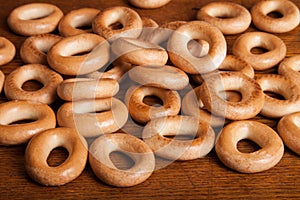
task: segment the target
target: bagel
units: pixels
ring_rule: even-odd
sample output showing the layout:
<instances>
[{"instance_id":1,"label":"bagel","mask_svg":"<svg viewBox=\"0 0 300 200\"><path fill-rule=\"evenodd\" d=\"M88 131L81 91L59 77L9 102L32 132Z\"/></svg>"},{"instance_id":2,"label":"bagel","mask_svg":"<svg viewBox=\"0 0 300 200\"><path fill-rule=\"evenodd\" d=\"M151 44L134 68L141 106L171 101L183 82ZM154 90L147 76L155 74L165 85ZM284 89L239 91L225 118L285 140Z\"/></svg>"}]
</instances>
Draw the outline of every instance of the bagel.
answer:
<instances>
[{"instance_id":1,"label":"bagel","mask_svg":"<svg viewBox=\"0 0 300 200\"><path fill-rule=\"evenodd\" d=\"M281 159L284 153L284 147L283 143L281 139L278 135L273 129L266 125L258 122L247 120L233 122L224 127L218 137L215 145L215 149L218 157L225 165L234 170L244 173L255 173L264 171L269 169L275 166ZM252 153L244 153L240 152L237 148L237 143L244 139L248 139L254 142L262 148Z\"/></svg>"},{"instance_id":2,"label":"bagel","mask_svg":"<svg viewBox=\"0 0 300 200\"><path fill-rule=\"evenodd\" d=\"M251 12L254 25L259 29L267 32L274 33L283 33L288 32L296 28L299 24L300 20L300 16L299 9L293 2L286 0L262 0L264 1L259 1L252 7ZM280 13L283 16L279 18L273 18L268 16L268 14L275 11Z\"/></svg>"},{"instance_id":3,"label":"bagel","mask_svg":"<svg viewBox=\"0 0 300 200\"><path fill-rule=\"evenodd\" d=\"M22 5L14 9L9 15L7 21L10 28L13 32L21 35L28 36L49 33L55 30L59 22L63 16L61 9L54 5L46 3L31 3Z\"/></svg>"},{"instance_id":4,"label":"bagel","mask_svg":"<svg viewBox=\"0 0 300 200\"><path fill-rule=\"evenodd\" d=\"M4 85L4 91L7 98L11 100L23 100L34 101L47 104L51 104L57 99L57 95L56 91L58 86L63 80L60 74L59 74L45 66L40 64L27 64L16 69L7 76ZM35 80L43 84L43 88L33 91L28 91L23 89L22 87L24 83L31 80Z\"/></svg>"},{"instance_id":5,"label":"bagel","mask_svg":"<svg viewBox=\"0 0 300 200\"><path fill-rule=\"evenodd\" d=\"M14 100L0 104L0 145L17 145L26 143L35 135L39 133L48 129L55 128L56 124L56 118L53 110L47 105L35 102ZM22 120L32 120L32 122L21 123L17 124L12 124Z\"/></svg>"},{"instance_id":6,"label":"bagel","mask_svg":"<svg viewBox=\"0 0 300 200\"><path fill-rule=\"evenodd\" d=\"M215 27L206 22L202 21L192 21L184 24L179 27L171 36L168 42L167 49L168 50L170 59L174 65L178 67L187 73L192 74L201 74L211 72L217 69L221 64L225 58L227 49L226 41L223 35L218 28ZM204 40L208 42L210 47L207 55L203 57L196 57L186 48L188 43L191 40Z\"/></svg>"},{"instance_id":7,"label":"bagel","mask_svg":"<svg viewBox=\"0 0 300 200\"><path fill-rule=\"evenodd\" d=\"M39 183L43 185L50 186L57 186L64 185L72 181L77 178L81 174L84 169L86 165L88 154L88 149L87 144L84 138L78 134L75 130L68 128L54 128L45 131L39 134L32 138L27 146L25 153L25 165L26 171L30 177ZM53 149L58 147L64 147L68 151L69 155L67 159L63 163L58 166L54 167L49 166L47 162L47 158Z\"/></svg>"},{"instance_id":8,"label":"bagel","mask_svg":"<svg viewBox=\"0 0 300 200\"><path fill-rule=\"evenodd\" d=\"M89 161L92 169L95 174L99 179L108 184L119 187L130 187L139 184L143 182L149 178L153 172L155 167L155 160L154 155L151 149L141 140L135 137L128 134L120 133L116 133L112 134L105 134L96 139L91 145L89 152ZM127 155L133 159L136 163L130 168L125 170L119 169L113 163L110 158L110 153L115 152L121 152Z\"/></svg>"},{"instance_id":9,"label":"bagel","mask_svg":"<svg viewBox=\"0 0 300 200\"><path fill-rule=\"evenodd\" d=\"M58 109L57 114L57 120L59 125L63 127L67 127L76 129L79 133L85 137L95 137L107 133L112 133L122 128L122 127L126 122L128 118L128 111L125 105L119 100L113 97L112 98L83 100L74 102L66 102Z\"/></svg>"},{"instance_id":10,"label":"bagel","mask_svg":"<svg viewBox=\"0 0 300 200\"><path fill-rule=\"evenodd\" d=\"M67 75L81 75L93 72L103 67L109 61L110 55L110 46L108 42L102 37L98 35L89 33L83 33L85 34L76 35L65 38L56 43L49 51L47 57L48 62L51 68L62 74ZM83 53L85 52L89 52L82 55L75 56L77 54Z\"/></svg>"}]
</instances>

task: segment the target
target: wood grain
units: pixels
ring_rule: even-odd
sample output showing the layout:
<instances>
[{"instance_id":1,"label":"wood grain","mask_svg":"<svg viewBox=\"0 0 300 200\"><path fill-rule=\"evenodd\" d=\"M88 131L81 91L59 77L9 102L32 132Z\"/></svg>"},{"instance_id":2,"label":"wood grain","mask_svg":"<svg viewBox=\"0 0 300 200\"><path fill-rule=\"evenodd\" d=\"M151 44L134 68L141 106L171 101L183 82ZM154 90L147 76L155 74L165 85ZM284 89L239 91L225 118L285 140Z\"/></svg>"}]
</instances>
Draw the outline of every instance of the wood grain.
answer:
<instances>
[{"instance_id":1,"label":"wood grain","mask_svg":"<svg viewBox=\"0 0 300 200\"><path fill-rule=\"evenodd\" d=\"M0 146L0 199L83 199L147 199L151 198L170 199L282 199L290 198L295 199L300 199L300 161L299 156L292 152L287 147L281 162L273 168L267 171L255 174L241 174L225 167L218 159L214 151L204 158L186 162L177 162L169 163L157 157L157 166L165 166L155 171L149 179L140 185L128 188L118 188L109 186L97 179L88 164L80 177L65 186L57 187L45 187L38 184L29 178L25 171L24 164L24 154L26 145L19 145L10 147ZM66 1L48 0L18 0L10 1L0 0L1 9L0 16L0 35L8 38L16 45L17 50L26 38L12 33L6 22L7 17L14 8L23 4L33 2L46 2L56 4L66 13L74 9L85 7L91 7L101 9L113 6L130 6L126 0L70 0ZM141 16L150 17L160 24L176 20L195 20L197 10L209 1L205 0L175 0L160 9L146 10L134 8ZM287 56L292 56L300 53L300 25L295 30L284 34L277 34L287 45ZM14 60L0 69L7 74L23 64L18 51ZM65 151L57 148L51 155L48 161L54 165L58 163L67 156ZM127 123L123 130L137 136L142 127L136 127L131 123ZM234 0L249 9L259 0ZM231 53L232 44L239 35L226 36L228 47L228 53ZM257 119L276 128L276 121L258 117ZM255 148L244 141L238 147L246 151ZM52 106L56 110L62 102L58 102ZM6 101L4 94L1 93L1 102ZM300 0L293 0L299 8ZM252 24L248 31L256 30ZM270 70L276 72L276 68Z\"/></svg>"}]
</instances>

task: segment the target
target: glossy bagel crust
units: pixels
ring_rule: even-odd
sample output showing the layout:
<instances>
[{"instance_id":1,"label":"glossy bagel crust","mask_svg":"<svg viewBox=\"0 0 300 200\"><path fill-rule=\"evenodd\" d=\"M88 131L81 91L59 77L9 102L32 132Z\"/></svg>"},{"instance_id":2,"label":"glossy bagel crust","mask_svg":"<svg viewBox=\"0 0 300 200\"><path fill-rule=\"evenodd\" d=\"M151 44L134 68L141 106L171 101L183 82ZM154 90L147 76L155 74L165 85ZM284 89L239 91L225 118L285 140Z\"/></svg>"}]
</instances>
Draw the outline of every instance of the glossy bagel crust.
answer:
<instances>
[{"instance_id":1,"label":"glossy bagel crust","mask_svg":"<svg viewBox=\"0 0 300 200\"><path fill-rule=\"evenodd\" d=\"M96 139L91 145L89 152L89 161L92 169L96 176L104 182L110 185L121 187L130 187L139 184L143 182L150 177L154 170L155 166L155 158L153 153L151 149L141 140L131 135L122 133L115 133L113 134L105 134ZM131 168L123 170L116 167L110 158L110 153L115 152L121 152L125 154L133 159L135 163Z\"/></svg>"},{"instance_id":2,"label":"glossy bagel crust","mask_svg":"<svg viewBox=\"0 0 300 200\"><path fill-rule=\"evenodd\" d=\"M223 34L236 34L244 32L250 25L251 23L251 15L249 11L244 7L238 4L230 2L224 2L213 2L201 7L197 14L197 19L205 21L210 23L217 27L221 30Z\"/></svg>"},{"instance_id":3,"label":"glossy bagel crust","mask_svg":"<svg viewBox=\"0 0 300 200\"><path fill-rule=\"evenodd\" d=\"M146 9L153 9L161 7L169 3L172 0L141 0L143 1L139 0L128 0L130 4L131 4L139 8Z\"/></svg>"},{"instance_id":4,"label":"glossy bagel crust","mask_svg":"<svg viewBox=\"0 0 300 200\"><path fill-rule=\"evenodd\" d=\"M189 83L189 78L184 71L181 70L175 67L167 65L161 66L143 65L145 66L137 66L131 69L128 73L129 77L134 81L142 85L152 86L166 89L175 90L180 90L185 88Z\"/></svg>"},{"instance_id":5,"label":"glossy bagel crust","mask_svg":"<svg viewBox=\"0 0 300 200\"><path fill-rule=\"evenodd\" d=\"M285 58L287 49L285 43L278 37L272 34L261 32L249 32L243 34L236 39L233 45L232 50L233 54L239 57L247 62L256 70L265 70L273 67ZM260 54L253 54L250 50L256 47L266 48L268 51L264 53Z\"/></svg>"},{"instance_id":6,"label":"glossy bagel crust","mask_svg":"<svg viewBox=\"0 0 300 200\"><path fill-rule=\"evenodd\" d=\"M8 63L14 59L16 53L16 49L14 45L11 41L4 37L0 37L0 66Z\"/></svg>"},{"instance_id":7,"label":"glossy bagel crust","mask_svg":"<svg viewBox=\"0 0 300 200\"><path fill-rule=\"evenodd\" d=\"M49 106L44 104L27 101L21 101L15 100L0 104L0 145L16 145L23 144L27 142L35 135L41 132L51 128L55 128L56 124L56 119L55 115L53 111ZM23 120L34 120L31 122L19 124L11 124L14 122L20 121Z\"/></svg>"},{"instance_id":8,"label":"glossy bagel crust","mask_svg":"<svg viewBox=\"0 0 300 200\"><path fill-rule=\"evenodd\" d=\"M46 54L52 46L62 39L60 36L52 34L42 34L38 35L35 35L27 38L22 44L20 50L20 55L23 62L31 64L40 64L47 65L47 54Z\"/></svg>"},{"instance_id":9,"label":"glossy bagel crust","mask_svg":"<svg viewBox=\"0 0 300 200\"><path fill-rule=\"evenodd\" d=\"M76 130L68 128L54 128L45 131L37 135L31 139L26 149L25 154L25 165L26 171L30 177L39 183L43 185L50 186L58 186L66 184L72 181L77 178L81 174L84 169L86 165L88 154L88 149L87 144L84 138L77 133ZM68 151L69 155L67 159L63 163L58 166L54 167L49 166L47 162L47 158L53 149L58 147L63 147Z\"/></svg>"},{"instance_id":10,"label":"glossy bagel crust","mask_svg":"<svg viewBox=\"0 0 300 200\"><path fill-rule=\"evenodd\" d=\"M81 75L93 72L103 67L108 61L110 57L109 43L102 37L98 35L90 33L81 34L68 37L61 40L53 46L48 53L47 59L50 67L62 74L67 75ZM76 55L84 52L89 52L82 55Z\"/></svg>"},{"instance_id":11,"label":"glossy bagel crust","mask_svg":"<svg viewBox=\"0 0 300 200\"><path fill-rule=\"evenodd\" d=\"M119 90L119 84L116 80L112 79L100 79L98 80L86 78L70 78L72 79L67 79L62 82L57 88L57 93L60 98L66 101L76 101L80 100L89 99L108 98L114 96Z\"/></svg>"},{"instance_id":12,"label":"glossy bagel crust","mask_svg":"<svg viewBox=\"0 0 300 200\"><path fill-rule=\"evenodd\" d=\"M100 10L92 8L82 8L74 10L73 10L66 14L60 21L58 28L60 35L67 37L84 33L89 33L93 32L92 30L92 23L95 18L100 11ZM81 29L79 28L84 26L90 26L91 28L89 29Z\"/></svg>"},{"instance_id":13,"label":"glossy bagel crust","mask_svg":"<svg viewBox=\"0 0 300 200\"><path fill-rule=\"evenodd\" d=\"M214 74L208 77L201 86L200 91L201 95L200 97L202 101L205 106L212 114L224 117L231 120L237 120L248 119L253 117L257 115L261 110L264 104L264 94L259 84L254 80L243 74L239 72L222 72ZM228 101L219 93L223 91L237 91L241 94L242 98L239 102Z\"/></svg>"},{"instance_id":14,"label":"glossy bagel crust","mask_svg":"<svg viewBox=\"0 0 300 200\"><path fill-rule=\"evenodd\" d=\"M205 122L191 116L182 116L179 115L175 116L168 116L154 119L149 122L145 127L142 134L144 142L148 144L155 154L161 157L173 160L190 160L204 157L211 151L214 145L215 139L215 134L213 130L209 124ZM182 140L175 138L181 136L189 136L193 138L189 140ZM174 136L173 140L164 136Z\"/></svg>"},{"instance_id":15,"label":"glossy bagel crust","mask_svg":"<svg viewBox=\"0 0 300 200\"><path fill-rule=\"evenodd\" d=\"M276 33L283 33L288 32L292 30L298 26L300 21L300 16L299 9L292 1L284 0L261 0L263 1L259 1L252 7L251 12L254 25L259 29L260 29L267 32ZM281 13L283 17L277 18L273 18L268 16L268 14L275 11Z\"/></svg>"},{"instance_id":16,"label":"glossy bagel crust","mask_svg":"<svg viewBox=\"0 0 300 200\"><path fill-rule=\"evenodd\" d=\"M226 41L223 35L219 29L212 25L206 22L202 21L192 21L184 24L179 27L171 36L168 42L167 48L168 50L170 59L174 65L178 67L187 73L192 74L201 74L210 72L216 70L221 64L225 58L227 49ZM190 40L204 40L208 42L210 47L207 55L203 57L196 57L192 55L190 51L186 48Z\"/></svg>"},{"instance_id":17,"label":"glossy bagel crust","mask_svg":"<svg viewBox=\"0 0 300 200\"><path fill-rule=\"evenodd\" d=\"M34 101L49 104L53 103L57 99L57 95L56 91L58 86L63 80L61 75L45 66L40 64L27 64L16 69L7 76L5 82L4 87L4 91L7 98L11 100L23 100ZM22 87L24 83L31 80L35 80L43 84L43 86L41 89L34 91L28 91L23 89Z\"/></svg>"},{"instance_id":18,"label":"glossy bagel crust","mask_svg":"<svg viewBox=\"0 0 300 200\"><path fill-rule=\"evenodd\" d=\"M252 121L239 121L233 122L228 125L224 127L219 136L215 145L215 149L217 154L219 158L225 165L234 170L244 173L254 173L264 171L269 169L275 166L281 159L284 153L284 146L282 140L274 130L266 125L258 122ZM254 142L262 148L252 153L244 153L240 152L237 148L237 143L244 139L248 139Z\"/></svg>"},{"instance_id":19,"label":"glossy bagel crust","mask_svg":"<svg viewBox=\"0 0 300 200\"><path fill-rule=\"evenodd\" d=\"M76 129L79 133L85 137L95 137L107 133L112 133L122 128L122 127L126 122L128 118L128 111L125 105L119 100L113 97L112 98L84 100L73 102L66 102L58 109L57 114L57 120L59 125L63 127L68 127Z\"/></svg>"},{"instance_id":20,"label":"glossy bagel crust","mask_svg":"<svg viewBox=\"0 0 300 200\"><path fill-rule=\"evenodd\" d=\"M63 16L63 12L56 6L51 4L45 3L30 3L18 7L13 10L8 17L7 21L9 26L15 33L26 36L49 33L55 30L60 20Z\"/></svg>"}]
</instances>

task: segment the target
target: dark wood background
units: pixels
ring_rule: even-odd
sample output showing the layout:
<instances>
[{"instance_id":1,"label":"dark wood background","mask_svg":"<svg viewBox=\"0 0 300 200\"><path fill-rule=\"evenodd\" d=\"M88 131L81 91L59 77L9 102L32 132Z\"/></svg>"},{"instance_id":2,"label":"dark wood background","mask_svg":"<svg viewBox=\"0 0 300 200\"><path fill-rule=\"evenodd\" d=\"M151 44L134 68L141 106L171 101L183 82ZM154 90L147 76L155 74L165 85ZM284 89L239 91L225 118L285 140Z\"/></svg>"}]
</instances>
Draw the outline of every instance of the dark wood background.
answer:
<instances>
[{"instance_id":1,"label":"dark wood background","mask_svg":"<svg viewBox=\"0 0 300 200\"><path fill-rule=\"evenodd\" d=\"M300 161L299 156L292 152L287 147L283 157L279 164L267 171L254 174L242 174L231 170L224 166L218 159L214 151L204 158L185 162L174 162L161 169L155 171L149 179L140 185L128 188L118 188L109 186L97 179L93 173L89 165L87 165L82 175L72 182L64 186L56 187L46 187L38 184L29 178L25 171L24 164L24 153L26 145L8 147L0 146L0 199L32 199L50 199L54 198L65 199L85 198L86 199L107 199L111 198L120 199L160 198L177 199L273 199L277 198L282 199L287 198L300 199ZM37 2L46 2L55 4L61 8L65 14L74 9L85 7L90 7L102 9L112 6L130 6L127 1L123 0L43 0L14 0L12 1L0 0L0 36L8 37L16 46L18 51L25 38L12 33L7 26L7 17L12 10L16 7L26 3ZM159 9L147 10L138 9L134 8L141 16L150 17L155 20L160 24L176 20L195 20L197 9L208 2L208 0L172 0L169 4ZM298 28L288 33L282 34L278 34L287 45L287 56L300 54L300 25ZM18 52L14 60L10 63L0 68L7 74L17 67L22 65ZM61 161L67 155L65 151L58 149L51 154L49 161L50 163L54 164ZM250 9L257 1L236 0L235 2L239 3ZM239 35L226 36L228 43L228 53L231 53L231 49L233 42ZM246 143L238 144L244 151L254 149L253 145ZM263 120L273 126L276 125L276 121L268 120ZM130 124L126 126L126 131L134 131ZM298 7L300 7L300 0L294 0ZM253 24L248 30L254 30Z\"/></svg>"}]
</instances>

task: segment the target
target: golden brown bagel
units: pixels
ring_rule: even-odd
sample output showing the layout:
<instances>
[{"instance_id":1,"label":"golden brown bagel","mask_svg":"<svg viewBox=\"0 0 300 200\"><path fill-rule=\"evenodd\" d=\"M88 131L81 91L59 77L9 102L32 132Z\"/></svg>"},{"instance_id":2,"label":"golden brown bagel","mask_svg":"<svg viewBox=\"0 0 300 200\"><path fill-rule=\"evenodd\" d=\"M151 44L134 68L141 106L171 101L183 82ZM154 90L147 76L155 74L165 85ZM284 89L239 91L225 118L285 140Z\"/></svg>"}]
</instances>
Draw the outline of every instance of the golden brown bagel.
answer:
<instances>
[{"instance_id":1,"label":"golden brown bagel","mask_svg":"<svg viewBox=\"0 0 300 200\"><path fill-rule=\"evenodd\" d=\"M130 114L133 119L140 123L144 124L153 119L165 116L170 116L179 114L181 104L181 100L179 95L177 91L154 87L148 86L132 86L127 90L125 97L125 102L128 108ZM142 101L147 96L155 96L161 99L164 105L157 107L148 105Z\"/></svg>"},{"instance_id":2,"label":"golden brown bagel","mask_svg":"<svg viewBox=\"0 0 300 200\"><path fill-rule=\"evenodd\" d=\"M56 124L56 118L54 113L52 109L47 105L39 103L27 101L22 101L14 100L16 101L11 101L0 104L0 145L17 145L22 144L27 142L35 135L43 131L51 128L55 128ZM32 122L19 124L11 124L22 120L32 120Z\"/></svg>"},{"instance_id":3,"label":"golden brown bagel","mask_svg":"<svg viewBox=\"0 0 300 200\"><path fill-rule=\"evenodd\" d=\"M142 66L135 66L128 72L130 79L142 85L152 86L166 89L175 90L180 90L185 88L189 83L189 79L185 72L179 69L172 66L165 65L163 66L158 66L146 65Z\"/></svg>"},{"instance_id":4,"label":"golden brown bagel","mask_svg":"<svg viewBox=\"0 0 300 200\"><path fill-rule=\"evenodd\" d=\"M187 73L192 74L201 74L211 72L217 69L221 64L225 58L227 49L226 41L223 35L219 29L206 22L202 21L192 21L184 24L177 28L168 41L168 45L167 50L168 50L170 59L174 65L178 67ZM203 57L196 57L188 50L187 45L190 40L204 40L208 42L210 47L208 54Z\"/></svg>"},{"instance_id":5,"label":"golden brown bagel","mask_svg":"<svg viewBox=\"0 0 300 200\"><path fill-rule=\"evenodd\" d=\"M108 62L110 55L110 46L108 42L102 37L98 35L89 33L80 34L68 37L61 40L53 46L48 53L47 58L49 65L55 70L62 74L67 75L81 75L93 72L101 68ZM75 56L81 53L85 53L86 54Z\"/></svg>"},{"instance_id":6,"label":"golden brown bagel","mask_svg":"<svg viewBox=\"0 0 300 200\"><path fill-rule=\"evenodd\" d=\"M45 131L39 134L32 138L28 145L26 149L25 156L25 165L26 171L31 178L43 185L50 186L57 186L66 184L72 181L77 178L81 174L84 169L86 165L88 154L88 147L86 142L84 138L76 132L76 130L68 128L54 128ZM68 151L69 155L67 159L63 163L58 166L52 167L47 164L47 159L52 150L58 147L63 147Z\"/></svg>"},{"instance_id":7,"label":"golden brown bagel","mask_svg":"<svg viewBox=\"0 0 300 200\"><path fill-rule=\"evenodd\" d=\"M155 160L154 155L151 149L141 140L135 137L128 134L120 133L116 133L112 134L105 134L96 139L91 145L89 152L89 161L92 169L96 176L104 182L110 185L121 187L128 187L133 186L139 184L143 182L150 177L155 167ZM133 159L135 164L130 168L125 170L119 169L113 163L110 158L110 153L115 152L121 152L125 154Z\"/></svg>"},{"instance_id":8,"label":"golden brown bagel","mask_svg":"<svg viewBox=\"0 0 300 200\"><path fill-rule=\"evenodd\" d=\"M86 78L74 78L70 79L67 79L62 82L57 88L57 93L60 98L66 101L75 101L87 99L108 98L114 96L119 90L119 85L117 81L113 79L100 79L98 80Z\"/></svg>"},{"instance_id":9,"label":"golden brown bagel","mask_svg":"<svg viewBox=\"0 0 300 200\"><path fill-rule=\"evenodd\" d=\"M85 137L93 137L101 135L107 133L112 133L122 128L122 126L126 123L128 116L128 111L125 105L119 100L113 97L111 98L100 99L92 100L85 100L73 102L69 102L65 103L58 109L57 114L57 120L59 125L64 127L68 127L76 129L79 133Z\"/></svg>"},{"instance_id":10,"label":"golden brown bagel","mask_svg":"<svg viewBox=\"0 0 300 200\"><path fill-rule=\"evenodd\" d=\"M261 0L263 1L259 1L252 7L251 12L254 25L259 29L260 29L267 32L276 33L283 33L288 32L292 30L298 26L300 21L300 16L299 9L292 1L284 0ZM273 18L267 15L272 12L278 12L282 14L282 17L278 18Z\"/></svg>"},{"instance_id":11,"label":"golden brown bagel","mask_svg":"<svg viewBox=\"0 0 300 200\"><path fill-rule=\"evenodd\" d=\"M39 34L41 35L36 35L29 37L22 43L20 51L20 55L23 62L33 64L40 64L47 65L47 54L46 54L52 46L62 39L62 37L56 35L50 34Z\"/></svg>"},{"instance_id":12,"label":"golden brown bagel","mask_svg":"<svg viewBox=\"0 0 300 200\"><path fill-rule=\"evenodd\" d=\"M212 114L224 117L231 120L237 120L248 119L253 117L257 115L261 110L264 104L264 94L259 84L254 80L243 74L239 72L222 72L214 74L208 77L201 86L200 91L201 94L200 97L202 101L205 106ZM242 98L239 102L228 101L219 93L223 91L237 91L241 94Z\"/></svg>"},{"instance_id":13,"label":"golden brown bagel","mask_svg":"<svg viewBox=\"0 0 300 200\"><path fill-rule=\"evenodd\" d=\"M292 81L283 76L274 74L264 74L256 77L256 82L259 84L263 91L273 92L274 93L279 94L285 98L283 100L277 99L265 94L265 100L264 105L260 113L265 116L273 118L279 118L291 113L300 111L300 91L299 87L295 85Z\"/></svg>"},{"instance_id":14,"label":"golden brown bagel","mask_svg":"<svg viewBox=\"0 0 300 200\"><path fill-rule=\"evenodd\" d=\"M236 34L244 32L250 25L251 23L251 15L249 11L244 7L236 3L231 2L227 2L223 1L225 2L212 2L200 8L200 9L197 14L197 19L202 20L208 22L217 27L221 30L223 34Z\"/></svg>"},{"instance_id":15,"label":"golden brown bagel","mask_svg":"<svg viewBox=\"0 0 300 200\"><path fill-rule=\"evenodd\" d=\"M157 155L161 157L173 160L190 160L200 158L206 156L212 149L214 145L215 138L215 134L213 130L209 124L191 116L168 116L154 119L149 122L145 127L142 135L145 142L153 151ZM182 140L175 138L182 136L189 136L193 138L189 140ZM164 136L174 136L173 140Z\"/></svg>"},{"instance_id":16,"label":"golden brown bagel","mask_svg":"<svg viewBox=\"0 0 300 200\"><path fill-rule=\"evenodd\" d=\"M63 12L56 6L51 4L45 3L30 3L28 4L22 5L16 8L12 11L8 17L7 21L9 26L12 30L14 32L21 35L28 36L49 33L55 30L60 20L63 16Z\"/></svg>"},{"instance_id":17,"label":"golden brown bagel","mask_svg":"<svg viewBox=\"0 0 300 200\"><path fill-rule=\"evenodd\" d=\"M13 100L23 100L34 101L49 104L53 103L57 98L56 90L58 86L63 80L60 74L59 74L45 66L40 64L27 64L16 69L8 75L5 81L4 87L4 91L7 98ZM33 80L37 81L43 84L43 86L41 89L34 91L28 91L23 89L22 87L24 83Z\"/></svg>"},{"instance_id":18,"label":"golden brown bagel","mask_svg":"<svg viewBox=\"0 0 300 200\"><path fill-rule=\"evenodd\" d=\"M237 38L233 45L232 50L233 54L239 57L247 62L256 70L265 70L270 68L274 66L284 59L286 55L286 46L284 42L278 37L274 35L268 33L260 32L249 32L243 34ZM251 53L251 49L256 48L254 47L259 47L267 49L268 51L264 53L260 54L255 54Z\"/></svg>"},{"instance_id":19,"label":"golden brown bagel","mask_svg":"<svg viewBox=\"0 0 300 200\"><path fill-rule=\"evenodd\" d=\"M94 33L98 34L111 41L115 40L116 38L123 37L129 37L136 38L141 34L143 25L142 21L138 13L132 9L127 7L117 6L113 7L107 8L98 13L98 14L94 20L92 25L93 31ZM112 25L117 23L121 23L121 28L117 28L111 27Z\"/></svg>"},{"instance_id":20,"label":"golden brown bagel","mask_svg":"<svg viewBox=\"0 0 300 200\"><path fill-rule=\"evenodd\" d=\"M258 122L252 121L247 121L239 121L233 122L228 125L224 127L219 136L215 145L215 149L218 156L221 161L228 167L240 172L245 173L254 173L264 171L269 169L276 165L281 159L284 153L284 146L282 140L274 130L266 125ZM244 153L240 152L237 148L237 143L244 139L248 139L254 142L262 148L252 153Z\"/></svg>"},{"instance_id":21,"label":"golden brown bagel","mask_svg":"<svg viewBox=\"0 0 300 200\"><path fill-rule=\"evenodd\" d=\"M60 21L58 27L59 32L61 36L67 37L84 33L90 33L92 32L92 23L97 14L101 11L100 10L92 8L82 8L74 10L73 10L66 14ZM84 26L90 26L91 28L89 29L81 29L79 28Z\"/></svg>"}]
</instances>

